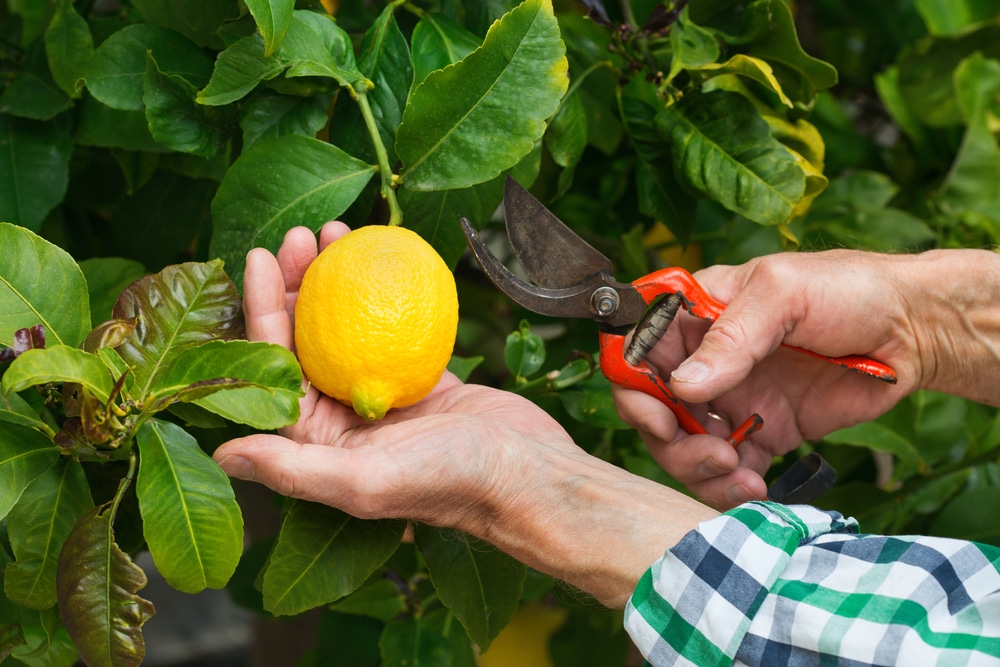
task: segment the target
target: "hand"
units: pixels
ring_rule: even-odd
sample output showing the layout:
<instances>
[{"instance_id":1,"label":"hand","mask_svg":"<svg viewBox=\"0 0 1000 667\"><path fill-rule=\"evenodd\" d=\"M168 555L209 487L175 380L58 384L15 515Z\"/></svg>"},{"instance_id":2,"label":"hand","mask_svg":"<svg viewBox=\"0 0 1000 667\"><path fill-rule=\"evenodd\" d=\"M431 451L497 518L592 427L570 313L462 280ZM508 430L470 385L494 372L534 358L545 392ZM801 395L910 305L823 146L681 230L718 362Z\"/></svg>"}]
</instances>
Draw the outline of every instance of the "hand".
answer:
<instances>
[{"instance_id":1,"label":"hand","mask_svg":"<svg viewBox=\"0 0 1000 667\"><path fill-rule=\"evenodd\" d=\"M491 542L527 564L582 588L609 604L622 606L645 568L698 522L715 514L693 500L587 455L547 413L528 401L508 392L463 383L447 372L430 396L409 408L392 410L378 423L368 423L347 407L310 387L301 402L300 421L279 431L279 435L258 434L225 443L213 455L228 475L260 482L281 494L334 506L360 518L405 518L460 529ZM293 307L304 270L318 253L315 237L307 228L290 229L276 257L259 248L248 255L244 286L248 338L293 347ZM324 247L349 231L342 223L328 223L320 232L320 247ZM597 547L593 535L601 529L606 537Z\"/></svg>"},{"instance_id":2,"label":"hand","mask_svg":"<svg viewBox=\"0 0 1000 667\"><path fill-rule=\"evenodd\" d=\"M670 387L695 410L712 434L723 436L731 429L705 417L709 409L737 426L755 412L764 418L764 427L736 449L720 438L681 433L672 414L659 400L615 386L614 395L621 418L639 430L657 462L708 504L724 509L767 494L763 477L773 457L791 451L803 441L880 416L917 387L923 376L919 342L901 275L909 269L906 257L849 251L790 253L762 257L741 266L715 266L696 273L696 278L713 297L729 305L713 326L690 317L678 317L665 339L650 352L648 361L664 375L672 369ZM899 384L889 385L783 347L782 342L830 356L862 354L895 368Z\"/></svg>"}]
</instances>

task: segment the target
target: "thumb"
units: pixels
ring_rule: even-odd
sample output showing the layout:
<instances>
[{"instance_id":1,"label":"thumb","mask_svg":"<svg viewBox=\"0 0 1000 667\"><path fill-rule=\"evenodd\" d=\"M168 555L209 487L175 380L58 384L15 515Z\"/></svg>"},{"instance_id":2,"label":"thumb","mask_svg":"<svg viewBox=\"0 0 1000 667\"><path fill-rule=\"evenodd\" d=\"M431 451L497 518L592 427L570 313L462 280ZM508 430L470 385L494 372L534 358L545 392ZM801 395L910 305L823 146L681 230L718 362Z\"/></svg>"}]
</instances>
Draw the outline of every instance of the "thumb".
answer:
<instances>
[{"instance_id":1,"label":"thumb","mask_svg":"<svg viewBox=\"0 0 1000 667\"><path fill-rule=\"evenodd\" d=\"M671 387L681 399L695 403L704 403L715 399L733 389L747 378L754 366L774 351L781 343L785 334L785 324L778 309L761 299L743 292L727 307L705 335L696 350L671 373Z\"/></svg>"}]
</instances>

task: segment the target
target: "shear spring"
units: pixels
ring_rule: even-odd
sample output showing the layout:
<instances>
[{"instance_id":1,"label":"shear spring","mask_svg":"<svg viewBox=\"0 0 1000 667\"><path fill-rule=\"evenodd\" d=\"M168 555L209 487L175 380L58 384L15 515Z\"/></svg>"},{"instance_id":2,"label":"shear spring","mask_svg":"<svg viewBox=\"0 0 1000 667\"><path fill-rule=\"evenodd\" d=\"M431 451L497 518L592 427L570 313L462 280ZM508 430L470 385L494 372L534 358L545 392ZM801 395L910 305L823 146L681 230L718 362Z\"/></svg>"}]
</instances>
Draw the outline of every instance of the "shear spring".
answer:
<instances>
[{"instance_id":1,"label":"shear spring","mask_svg":"<svg viewBox=\"0 0 1000 667\"><path fill-rule=\"evenodd\" d=\"M630 365L635 366L642 362L650 350L665 334L670 325L684 301L677 293L671 293L664 297L648 310L636 327L635 332L624 354L624 358Z\"/></svg>"}]
</instances>

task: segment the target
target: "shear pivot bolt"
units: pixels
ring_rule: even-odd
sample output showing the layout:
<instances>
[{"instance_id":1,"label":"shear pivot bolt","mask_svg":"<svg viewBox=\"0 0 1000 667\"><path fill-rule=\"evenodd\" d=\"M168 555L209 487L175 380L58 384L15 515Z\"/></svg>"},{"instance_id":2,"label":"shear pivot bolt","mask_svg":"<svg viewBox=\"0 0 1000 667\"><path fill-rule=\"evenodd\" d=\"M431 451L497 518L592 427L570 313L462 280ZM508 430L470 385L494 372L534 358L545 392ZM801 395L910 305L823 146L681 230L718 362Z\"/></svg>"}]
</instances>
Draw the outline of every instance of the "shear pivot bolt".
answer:
<instances>
[{"instance_id":1,"label":"shear pivot bolt","mask_svg":"<svg viewBox=\"0 0 1000 667\"><path fill-rule=\"evenodd\" d=\"M605 286L599 288L593 292L591 299L591 306L595 314L602 317L606 317L612 315L618 308L620 301L617 291L610 287Z\"/></svg>"}]
</instances>

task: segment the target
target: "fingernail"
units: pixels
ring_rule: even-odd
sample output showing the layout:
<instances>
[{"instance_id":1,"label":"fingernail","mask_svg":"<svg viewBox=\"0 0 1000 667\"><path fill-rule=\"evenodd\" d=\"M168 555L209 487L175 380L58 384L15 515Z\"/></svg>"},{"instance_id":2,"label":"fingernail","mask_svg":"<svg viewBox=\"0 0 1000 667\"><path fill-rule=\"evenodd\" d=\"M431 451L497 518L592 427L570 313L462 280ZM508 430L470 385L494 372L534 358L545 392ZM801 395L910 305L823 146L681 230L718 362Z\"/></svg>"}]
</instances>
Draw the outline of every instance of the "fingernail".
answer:
<instances>
[{"instance_id":1,"label":"fingernail","mask_svg":"<svg viewBox=\"0 0 1000 667\"><path fill-rule=\"evenodd\" d=\"M248 459L244 457L236 455L229 455L219 462L219 465L229 477L245 480L252 480L254 477L254 471L252 462Z\"/></svg>"},{"instance_id":2,"label":"fingernail","mask_svg":"<svg viewBox=\"0 0 1000 667\"><path fill-rule=\"evenodd\" d=\"M739 483L728 488L726 492L726 497L728 501L734 505L742 504L758 498L746 487Z\"/></svg>"},{"instance_id":3,"label":"fingernail","mask_svg":"<svg viewBox=\"0 0 1000 667\"><path fill-rule=\"evenodd\" d=\"M706 476L713 477L732 472L732 468L726 466L715 458L710 458L701 462L699 469L700 473Z\"/></svg>"},{"instance_id":4,"label":"fingernail","mask_svg":"<svg viewBox=\"0 0 1000 667\"><path fill-rule=\"evenodd\" d=\"M698 361L687 360L677 367L671 374L671 378L676 381L686 383L701 383L708 379L711 374L711 368L705 363Z\"/></svg>"}]
</instances>

